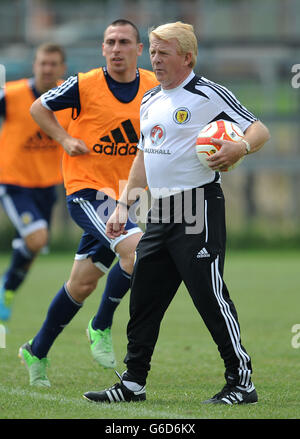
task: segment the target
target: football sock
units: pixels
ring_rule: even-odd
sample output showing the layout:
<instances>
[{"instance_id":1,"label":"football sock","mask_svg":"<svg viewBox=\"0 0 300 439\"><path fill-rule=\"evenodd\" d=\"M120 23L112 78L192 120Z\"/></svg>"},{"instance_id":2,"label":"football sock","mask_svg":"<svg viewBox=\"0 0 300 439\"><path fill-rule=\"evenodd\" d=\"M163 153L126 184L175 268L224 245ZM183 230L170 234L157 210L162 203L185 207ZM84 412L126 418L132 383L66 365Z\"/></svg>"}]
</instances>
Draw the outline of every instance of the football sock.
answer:
<instances>
[{"instance_id":1,"label":"football sock","mask_svg":"<svg viewBox=\"0 0 300 439\"><path fill-rule=\"evenodd\" d=\"M33 354L40 359L46 357L57 336L61 333L64 328L72 319L83 305L77 302L72 298L67 290L66 285L64 285L55 296L50 305L48 311L46 318L41 328L33 340L31 347Z\"/></svg>"},{"instance_id":2,"label":"football sock","mask_svg":"<svg viewBox=\"0 0 300 439\"><path fill-rule=\"evenodd\" d=\"M237 385L236 387L241 390L248 391L246 390L250 390L253 386L252 382L250 385L246 386Z\"/></svg>"},{"instance_id":3,"label":"football sock","mask_svg":"<svg viewBox=\"0 0 300 439\"><path fill-rule=\"evenodd\" d=\"M125 370L122 374L122 381L123 383L129 390L134 391L138 391L147 384L145 380L138 382L140 380L136 380L128 371L129 370Z\"/></svg>"},{"instance_id":4,"label":"football sock","mask_svg":"<svg viewBox=\"0 0 300 439\"><path fill-rule=\"evenodd\" d=\"M110 271L108 275L106 285L104 290L99 308L92 322L93 329L98 329L103 330L107 328L112 326L113 316L115 311L121 300L129 289L130 285L130 280L131 276L123 270L118 261L113 267Z\"/></svg>"},{"instance_id":5,"label":"football sock","mask_svg":"<svg viewBox=\"0 0 300 439\"><path fill-rule=\"evenodd\" d=\"M141 390L144 386L142 386L139 384L135 382L130 381L126 381L122 380L122 382L125 386L127 388L131 391L136 392Z\"/></svg>"},{"instance_id":6,"label":"football sock","mask_svg":"<svg viewBox=\"0 0 300 439\"><path fill-rule=\"evenodd\" d=\"M16 291L21 284L24 280L29 270L30 265L35 256L35 254L29 250L24 242L17 248L14 248L12 254L10 266L4 275L4 288L7 290Z\"/></svg>"}]
</instances>

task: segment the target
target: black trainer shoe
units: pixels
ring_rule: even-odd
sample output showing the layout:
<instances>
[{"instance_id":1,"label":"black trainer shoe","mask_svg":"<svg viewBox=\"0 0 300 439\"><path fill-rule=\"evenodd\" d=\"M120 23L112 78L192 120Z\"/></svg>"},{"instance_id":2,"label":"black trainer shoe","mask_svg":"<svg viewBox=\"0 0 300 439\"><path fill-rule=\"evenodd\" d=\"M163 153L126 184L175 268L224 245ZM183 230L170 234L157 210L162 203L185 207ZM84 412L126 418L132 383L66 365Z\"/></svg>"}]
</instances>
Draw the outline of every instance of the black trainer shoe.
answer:
<instances>
[{"instance_id":1,"label":"black trainer shoe","mask_svg":"<svg viewBox=\"0 0 300 439\"><path fill-rule=\"evenodd\" d=\"M120 382L109 388L101 391L93 391L87 392L82 396L90 401L99 403L100 402L114 403L119 402L131 402L142 401L146 400L145 386L141 387L140 391L134 391L136 392L130 390L123 384L122 377L115 371L120 380Z\"/></svg>"},{"instance_id":2,"label":"black trainer shoe","mask_svg":"<svg viewBox=\"0 0 300 439\"><path fill-rule=\"evenodd\" d=\"M227 405L242 404L255 404L258 400L257 393L253 384L253 382L250 387L246 390L242 390L238 387L227 384L224 386L222 390L211 398L202 402L205 404L223 404Z\"/></svg>"}]
</instances>

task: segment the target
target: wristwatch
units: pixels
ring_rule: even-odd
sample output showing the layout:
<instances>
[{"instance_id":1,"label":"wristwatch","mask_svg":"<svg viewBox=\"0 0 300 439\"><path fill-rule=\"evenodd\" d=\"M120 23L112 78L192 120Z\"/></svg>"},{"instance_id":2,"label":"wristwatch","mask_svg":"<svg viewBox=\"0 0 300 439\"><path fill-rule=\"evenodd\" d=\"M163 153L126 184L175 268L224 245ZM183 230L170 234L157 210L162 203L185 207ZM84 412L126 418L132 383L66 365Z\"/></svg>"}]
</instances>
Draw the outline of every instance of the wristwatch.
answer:
<instances>
[{"instance_id":1,"label":"wristwatch","mask_svg":"<svg viewBox=\"0 0 300 439\"><path fill-rule=\"evenodd\" d=\"M242 142L244 142L246 146L246 154L249 154L251 151L251 147L249 142L244 139L242 139Z\"/></svg>"}]
</instances>

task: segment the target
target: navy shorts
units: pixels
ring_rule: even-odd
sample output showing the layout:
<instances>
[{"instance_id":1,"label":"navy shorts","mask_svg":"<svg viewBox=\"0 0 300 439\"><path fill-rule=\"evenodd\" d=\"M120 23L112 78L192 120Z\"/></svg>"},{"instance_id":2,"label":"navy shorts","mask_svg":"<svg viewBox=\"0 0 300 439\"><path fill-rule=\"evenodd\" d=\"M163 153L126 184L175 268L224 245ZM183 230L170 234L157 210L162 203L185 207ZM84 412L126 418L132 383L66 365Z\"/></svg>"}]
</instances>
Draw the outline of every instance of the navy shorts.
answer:
<instances>
[{"instance_id":1,"label":"navy shorts","mask_svg":"<svg viewBox=\"0 0 300 439\"><path fill-rule=\"evenodd\" d=\"M105 233L106 223L116 206L116 201L104 193L93 189L84 189L67 196L67 206L72 218L78 226L82 228L84 232L80 241L75 258L77 260L82 260L90 257L95 264L101 271L106 272L109 268L117 254L114 249L122 240L133 234L143 232L137 225L137 224L128 219L125 229L129 232L113 240L107 237Z\"/></svg>"},{"instance_id":2,"label":"navy shorts","mask_svg":"<svg viewBox=\"0 0 300 439\"><path fill-rule=\"evenodd\" d=\"M44 188L29 188L12 185L8 185L0 184L0 200L6 213L15 227L19 237L23 238L41 228L49 228L51 220L51 216L54 205L57 199L56 188L55 186Z\"/></svg>"}]
</instances>

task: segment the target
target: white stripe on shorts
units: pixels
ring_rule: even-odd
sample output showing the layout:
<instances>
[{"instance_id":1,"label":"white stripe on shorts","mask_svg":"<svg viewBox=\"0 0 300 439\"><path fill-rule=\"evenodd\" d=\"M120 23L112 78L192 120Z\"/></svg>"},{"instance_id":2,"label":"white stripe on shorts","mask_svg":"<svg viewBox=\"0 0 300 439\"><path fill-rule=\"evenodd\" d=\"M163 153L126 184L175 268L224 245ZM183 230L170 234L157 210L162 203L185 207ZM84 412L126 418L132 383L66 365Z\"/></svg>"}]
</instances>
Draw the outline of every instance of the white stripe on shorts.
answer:
<instances>
[{"instance_id":1,"label":"white stripe on shorts","mask_svg":"<svg viewBox=\"0 0 300 439\"><path fill-rule=\"evenodd\" d=\"M111 244L112 240L108 238L105 232L106 228L105 224L97 214L92 204L88 201L81 198L76 198L78 199L74 199L74 202L79 204L79 205L86 214L89 219L91 222L100 233L103 237L107 241Z\"/></svg>"},{"instance_id":2,"label":"white stripe on shorts","mask_svg":"<svg viewBox=\"0 0 300 439\"><path fill-rule=\"evenodd\" d=\"M100 270L104 273L108 272L109 268L105 266L100 262L99 261L95 262L93 260L93 264ZM81 254L76 253L74 259L80 261L80 260L84 260L90 257L91 255L89 253Z\"/></svg>"},{"instance_id":3,"label":"white stripe on shorts","mask_svg":"<svg viewBox=\"0 0 300 439\"><path fill-rule=\"evenodd\" d=\"M8 216L22 238L24 238L27 236L40 229L48 228L48 224L46 220L40 219L26 225L24 225L11 197L6 193L1 193L2 202L6 212Z\"/></svg>"},{"instance_id":4,"label":"white stripe on shorts","mask_svg":"<svg viewBox=\"0 0 300 439\"><path fill-rule=\"evenodd\" d=\"M128 230L128 233L117 238L113 239L108 238L106 234L106 226L105 224L98 215L93 206L90 202L81 198L77 198L72 201L79 204L93 224L101 234L110 244L111 250L115 252L118 257L119 257L115 250L116 246L122 241L132 235L138 233L143 233L141 229L137 226L132 228Z\"/></svg>"},{"instance_id":5,"label":"white stripe on shorts","mask_svg":"<svg viewBox=\"0 0 300 439\"><path fill-rule=\"evenodd\" d=\"M251 360L250 359L246 352L242 348L241 343L240 332L238 323L235 319L230 309L229 305L222 295L222 291L223 281L218 269L219 257L217 257L211 264L211 274L213 290L226 324L233 348L238 359L240 363L239 374L242 380L241 384L246 386L249 385L251 373L247 366L247 362Z\"/></svg>"},{"instance_id":6,"label":"white stripe on shorts","mask_svg":"<svg viewBox=\"0 0 300 439\"><path fill-rule=\"evenodd\" d=\"M125 235L121 235L113 240L112 239L111 247L110 245L111 250L115 252L118 257L118 253L116 253L115 249L118 244L125 239L134 234L139 233L143 233L141 229L137 226L133 228L128 230L128 233Z\"/></svg>"}]
</instances>

